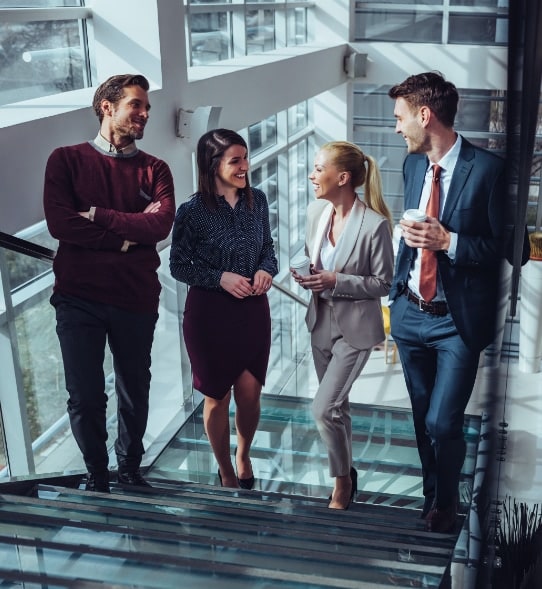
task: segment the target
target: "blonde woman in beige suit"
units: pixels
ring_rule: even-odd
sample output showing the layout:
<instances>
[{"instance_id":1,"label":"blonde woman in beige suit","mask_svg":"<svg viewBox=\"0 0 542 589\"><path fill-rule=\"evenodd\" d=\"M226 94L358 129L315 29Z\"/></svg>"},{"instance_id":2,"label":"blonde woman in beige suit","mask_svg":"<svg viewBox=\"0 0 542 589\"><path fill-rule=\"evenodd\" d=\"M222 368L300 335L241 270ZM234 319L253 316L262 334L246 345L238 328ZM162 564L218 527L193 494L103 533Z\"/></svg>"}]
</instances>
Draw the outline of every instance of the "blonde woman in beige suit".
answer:
<instances>
[{"instance_id":1,"label":"blonde woman in beige suit","mask_svg":"<svg viewBox=\"0 0 542 589\"><path fill-rule=\"evenodd\" d=\"M360 374L374 346L385 339L380 299L389 292L393 271L393 257L391 216L383 198L379 171L374 159L366 155L352 142L338 141L324 144L316 155L313 172L308 176L314 187L316 201L310 204L307 210L306 251L311 260L311 274L303 277L291 268L294 279L302 286L313 291L305 321L311 334L312 352L319 385L313 404L313 412L319 432L328 449L330 476L336 479L328 507L335 509L347 509L357 490L357 472L352 463L352 431L349 401L349 394L353 383ZM358 187L363 187L363 198L355 192Z\"/></svg>"}]
</instances>

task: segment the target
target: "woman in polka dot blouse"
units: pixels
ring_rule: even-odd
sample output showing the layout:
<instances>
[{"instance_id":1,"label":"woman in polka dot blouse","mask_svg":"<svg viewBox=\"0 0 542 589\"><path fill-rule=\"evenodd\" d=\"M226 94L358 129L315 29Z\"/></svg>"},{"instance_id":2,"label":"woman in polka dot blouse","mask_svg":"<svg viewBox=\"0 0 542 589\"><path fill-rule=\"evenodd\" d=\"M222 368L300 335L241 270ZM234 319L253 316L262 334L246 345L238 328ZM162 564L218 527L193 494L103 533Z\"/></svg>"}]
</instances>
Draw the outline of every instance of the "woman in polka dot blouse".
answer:
<instances>
[{"instance_id":1,"label":"woman in polka dot blouse","mask_svg":"<svg viewBox=\"0 0 542 589\"><path fill-rule=\"evenodd\" d=\"M270 228L267 199L263 191L250 187L248 176L248 153L246 141L235 132L227 129L215 129L203 135L197 145L198 190L190 199L179 206L174 223L169 268L174 278L190 285L183 320L183 332L192 368L194 388L204 394L204 426L218 465L218 475L222 486L253 488L254 478L249 453L260 415L260 393L265 381L271 343L271 325L267 293L278 270ZM229 407L232 390L236 407L235 420L237 439L234 468L231 458L230 441Z\"/></svg>"}]
</instances>

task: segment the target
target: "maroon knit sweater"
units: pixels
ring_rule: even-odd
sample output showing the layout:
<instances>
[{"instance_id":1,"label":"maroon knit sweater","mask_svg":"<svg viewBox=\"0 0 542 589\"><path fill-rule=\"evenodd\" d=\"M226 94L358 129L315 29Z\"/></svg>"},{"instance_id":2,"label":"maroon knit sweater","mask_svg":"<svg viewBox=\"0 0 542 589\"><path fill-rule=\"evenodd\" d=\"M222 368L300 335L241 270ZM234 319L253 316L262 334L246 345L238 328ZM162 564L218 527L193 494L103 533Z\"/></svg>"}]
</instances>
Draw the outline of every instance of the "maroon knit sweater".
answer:
<instances>
[{"instance_id":1,"label":"maroon knit sweater","mask_svg":"<svg viewBox=\"0 0 542 589\"><path fill-rule=\"evenodd\" d=\"M160 262L155 244L167 237L171 229L175 212L173 179L168 165L163 161L140 150L129 156L110 154L99 149L93 142L58 148L49 156L45 172L44 201L45 218L51 235L59 241L58 251L54 261L55 291L134 311L153 312L158 308L160 285L156 271ZM161 201L161 208L155 214L142 212L151 201ZM92 206L96 207L94 222L82 217L77 212L87 212ZM120 251L125 240L138 242L126 252Z\"/></svg>"}]
</instances>

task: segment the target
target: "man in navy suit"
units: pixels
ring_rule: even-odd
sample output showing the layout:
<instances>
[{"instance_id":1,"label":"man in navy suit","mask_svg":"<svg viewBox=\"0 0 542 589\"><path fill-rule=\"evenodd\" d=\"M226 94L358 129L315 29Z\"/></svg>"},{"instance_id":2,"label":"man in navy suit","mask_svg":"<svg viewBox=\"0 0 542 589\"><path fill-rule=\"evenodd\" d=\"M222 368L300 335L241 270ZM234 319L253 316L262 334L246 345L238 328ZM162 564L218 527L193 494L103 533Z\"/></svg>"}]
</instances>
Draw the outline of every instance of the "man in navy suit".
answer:
<instances>
[{"instance_id":1,"label":"man in navy suit","mask_svg":"<svg viewBox=\"0 0 542 589\"><path fill-rule=\"evenodd\" d=\"M434 173L437 208L429 212L425 222L401 220L402 233L391 291L391 333L398 347L412 407L418 450L421 460L425 501L422 516L428 531L448 532L454 529L457 515L459 481L466 450L463 434L464 413L475 383L480 352L492 342L503 238L506 189L503 159L470 143L454 131L453 126L458 104L457 88L436 71L411 76L388 91L395 104L396 132L404 136L408 151L403 167L405 199L405 209L425 209L432 194L431 187ZM431 262L435 268L434 289L429 288Z\"/></svg>"}]
</instances>

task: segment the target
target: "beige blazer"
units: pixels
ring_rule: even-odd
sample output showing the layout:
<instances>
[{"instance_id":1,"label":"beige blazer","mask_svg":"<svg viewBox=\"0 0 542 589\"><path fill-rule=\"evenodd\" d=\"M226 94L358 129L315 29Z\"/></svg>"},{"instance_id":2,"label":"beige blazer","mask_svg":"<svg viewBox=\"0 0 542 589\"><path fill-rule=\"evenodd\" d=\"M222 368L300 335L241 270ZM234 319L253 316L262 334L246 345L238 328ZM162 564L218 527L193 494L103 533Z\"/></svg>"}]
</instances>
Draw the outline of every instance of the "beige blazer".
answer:
<instances>
[{"instance_id":1,"label":"beige blazer","mask_svg":"<svg viewBox=\"0 0 542 589\"><path fill-rule=\"evenodd\" d=\"M385 337L380 299L388 294L393 276L393 249L390 228L387 219L370 209L358 198L350 214L345 231L339 240L334 271L338 274L336 286L331 292L334 315L344 338L352 347L359 349L367 349L383 341ZM315 266L319 268L319 257L323 239L327 230L333 209L331 203L323 199L311 202L307 211L306 240L306 252ZM313 292L306 316L306 322L309 332L313 330L317 320L319 305L319 295Z\"/></svg>"}]
</instances>

